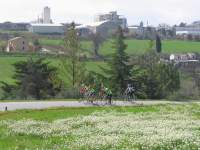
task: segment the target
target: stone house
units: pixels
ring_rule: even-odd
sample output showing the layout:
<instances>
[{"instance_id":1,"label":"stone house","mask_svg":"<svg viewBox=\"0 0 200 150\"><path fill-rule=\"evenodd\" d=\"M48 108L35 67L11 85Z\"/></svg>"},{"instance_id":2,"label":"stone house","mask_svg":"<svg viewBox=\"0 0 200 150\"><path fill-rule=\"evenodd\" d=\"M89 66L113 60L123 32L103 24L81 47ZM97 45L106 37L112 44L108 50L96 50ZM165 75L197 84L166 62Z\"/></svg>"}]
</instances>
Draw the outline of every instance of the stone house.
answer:
<instances>
[{"instance_id":1,"label":"stone house","mask_svg":"<svg viewBox=\"0 0 200 150\"><path fill-rule=\"evenodd\" d=\"M28 52L30 50L29 45L29 43L25 38L21 37L15 37L17 38L10 39L8 42L6 50L8 52Z\"/></svg>"}]
</instances>

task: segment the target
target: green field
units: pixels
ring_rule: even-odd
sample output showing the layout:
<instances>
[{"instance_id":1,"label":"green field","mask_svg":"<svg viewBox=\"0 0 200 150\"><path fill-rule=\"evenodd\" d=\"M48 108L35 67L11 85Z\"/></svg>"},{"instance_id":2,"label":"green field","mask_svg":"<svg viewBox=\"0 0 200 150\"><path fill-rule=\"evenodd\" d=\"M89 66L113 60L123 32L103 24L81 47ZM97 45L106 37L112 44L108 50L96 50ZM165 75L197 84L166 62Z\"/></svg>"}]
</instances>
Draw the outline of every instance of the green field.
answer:
<instances>
[{"instance_id":1,"label":"green field","mask_svg":"<svg viewBox=\"0 0 200 150\"><path fill-rule=\"evenodd\" d=\"M8 82L9 83L13 83L12 77L14 74L14 69L13 64L14 64L19 61L27 60L29 58L24 56L25 57L9 56L0 56L0 81ZM86 68L90 71L100 72L99 66L104 67L106 67L106 63L102 62L95 62L89 61L87 62L86 63ZM59 67L61 62L56 58L48 58L47 60L51 62L51 65L58 67L59 69L59 74L62 79L66 81L64 75L62 73L64 72Z\"/></svg>"},{"instance_id":2,"label":"green field","mask_svg":"<svg viewBox=\"0 0 200 150\"><path fill-rule=\"evenodd\" d=\"M92 150L97 149L101 150L112 149L131 149L146 150L165 149L163 150L180 149L185 150L192 149L197 150L200 146L200 104L190 104L170 105L166 105L148 106L122 107L104 107L76 108L64 108L41 110L23 110L11 112L0 113L0 149L5 150L13 150L11 149L23 150L27 149L34 150L50 149L69 150L73 149Z\"/></svg>"},{"instance_id":3,"label":"green field","mask_svg":"<svg viewBox=\"0 0 200 150\"><path fill-rule=\"evenodd\" d=\"M174 53L180 53L195 52L200 53L200 42L183 41L173 40L166 40L162 42L163 49L163 53L169 54ZM126 52L130 54L141 54L145 52L148 48L149 42L148 40L126 40L126 44L128 45ZM108 41L104 43L100 49L100 53L103 55L109 55L113 53L114 51L112 47L112 40L108 40ZM41 39L41 44L46 45L54 45L58 46L64 43L63 42L62 40L55 40ZM81 44L82 48L86 50L91 51L92 47L92 42L86 41L82 41Z\"/></svg>"}]
</instances>

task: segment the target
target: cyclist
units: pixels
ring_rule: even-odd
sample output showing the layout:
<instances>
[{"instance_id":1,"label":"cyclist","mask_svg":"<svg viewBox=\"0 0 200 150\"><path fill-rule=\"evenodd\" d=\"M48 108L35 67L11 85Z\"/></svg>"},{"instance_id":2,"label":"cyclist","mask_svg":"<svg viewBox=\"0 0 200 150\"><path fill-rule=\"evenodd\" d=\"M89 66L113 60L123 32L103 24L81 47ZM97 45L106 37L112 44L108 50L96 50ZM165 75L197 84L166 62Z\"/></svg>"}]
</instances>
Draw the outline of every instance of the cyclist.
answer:
<instances>
[{"instance_id":1,"label":"cyclist","mask_svg":"<svg viewBox=\"0 0 200 150\"><path fill-rule=\"evenodd\" d=\"M112 97L113 93L112 95L112 90L108 88L105 88L106 98L107 98L110 105L112 104Z\"/></svg>"},{"instance_id":2,"label":"cyclist","mask_svg":"<svg viewBox=\"0 0 200 150\"><path fill-rule=\"evenodd\" d=\"M134 97L134 93L135 91L134 87L130 84L128 84L127 87L126 92L125 90L125 94L128 101L129 100Z\"/></svg>"}]
</instances>

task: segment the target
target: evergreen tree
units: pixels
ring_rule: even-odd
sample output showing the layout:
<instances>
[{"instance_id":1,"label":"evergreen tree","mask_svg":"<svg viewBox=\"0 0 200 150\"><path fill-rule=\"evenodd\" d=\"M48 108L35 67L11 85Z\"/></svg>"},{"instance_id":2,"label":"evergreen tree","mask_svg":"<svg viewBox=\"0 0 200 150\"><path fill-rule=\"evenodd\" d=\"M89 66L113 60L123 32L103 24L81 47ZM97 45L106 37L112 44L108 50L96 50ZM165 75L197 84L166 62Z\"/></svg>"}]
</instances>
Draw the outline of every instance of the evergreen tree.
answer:
<instances>
[{"instance_id":1,"label":"evergreen tree","mask_svg":"<svg viewBox=\"0 0 200 150\"><path fill-rule=\"evenodd\" d=\"M107 73L109 77L110 85L114 93L115 92L117 94L122 94L124 91L126 87L127 82L129 79L130 75L130 71L131 67L129 64L129 58L125 51L127 47L127 46L124 42L125 37L124 39L123 31L121 27L118 27L118 29L115 34L115 40L114 38L113 48L116 50L110 62L109 61L110 70L103 69L105 73Z\"/></svg>"},{"instance_id":2,"label":"evergreen tree","mask_svg":"<svg viewBox=\"0 0 200 150\"><path fill-rule=\"evenodd\" d=\"M156 35L156 51L159 53L163 52L162 51L162 46L161 39L159 35Z\"/></svg>"},{"instance_id":3,"label":"evergreen tree","mask_svg":"<svg viewBox=\"0 0 200 150\"><path fill-rule=\"evenodd\" d=\"M178 69L173 65L175 64L166 64L161 61L158 54L154 50L150 50L149 52L139 57L139 63L138 65L143 74L140 74L142 79L144 80L142 80L139 81L140 84L140 85L144 85L143 88L148 98L153 99L157 99L164 98L167 96L180 88L180 80L179 73ZM135 78L136 74L132 73L132 78ZM137 83L138 81L138 80L136 81ZM140 87L139 87L140 89L142 88ZM141 84L140 81L142 82Z\"/></svg>"},{"instance_id":4,"label":"evergreen tree","mask_svg":"<svg viewBox=\"0 0 200 150\"><path fill-rule=\"evenodd\" d=\"M34 60L31 58L26 61L21 61L14 64L15 70L15 74L13 78L16 82L16 86L9 85L4 83L3 89L5 93L5 96L10 96L7 94L13 95L13 91L15 95L15 96L24 99L33 98L38 100L47 98L55 96L56 94L60 89L60 82L56 82L59 84L54 83L59 80L58 79L56 75L57 74L57 70L56 68L49 65L50 64L43 59L40 59Z\"/></svg>"},{"instance_id":5,"label":"evergreen tree","mask_svg":"<svg viewBox=\"0 0 200 150\"><path fill-rule=\"evenodd\" d=\"M154 43L152 40L149 42L149 46L146 53L139 57L139 64L141 69L145 70L144 74L142 75L146 78L143 81L144 86L145 84L145 92L148 98L153 99L157 99L162 97L162 90L161 92L162 85L159 78L159 60L160 62L159 56L156 52L154 48Z\"/></svg>"},{"instance_id":6,"label":"evergreen tree","mask_svg":"<svg viewBox=\"0 0 200 150\"><path fill-rule=\"evenodd\" d=\"M170 93L172 93L178 90L179 88L180 90L180 76L178 68L173 64L160 64L160 69L159 73L160 77L160 82L161 80L163 92L165 92L165 93L164 97L165 96Z\"/></svg>"},{"instance_id":7,"label":"evergreen tree","mask_svg":"<svg viewBox=\"0 0 200 150\"><path fill-rule=\"evenodd\" d=\"M66 35L64 40L66 49L66 53L68 54L68 57L64 57L62 60L61 58L62 62L63 70L61 71L65 71L65 73L67 77L70 82L70 85L74 87L73 88L77 87L81 83L83 76L84 78L85 67L84 63L80 61L80 42L79 42L77 30L75 28L75 23L73 22L66 33Z\"/></svg>"}]
</instances>

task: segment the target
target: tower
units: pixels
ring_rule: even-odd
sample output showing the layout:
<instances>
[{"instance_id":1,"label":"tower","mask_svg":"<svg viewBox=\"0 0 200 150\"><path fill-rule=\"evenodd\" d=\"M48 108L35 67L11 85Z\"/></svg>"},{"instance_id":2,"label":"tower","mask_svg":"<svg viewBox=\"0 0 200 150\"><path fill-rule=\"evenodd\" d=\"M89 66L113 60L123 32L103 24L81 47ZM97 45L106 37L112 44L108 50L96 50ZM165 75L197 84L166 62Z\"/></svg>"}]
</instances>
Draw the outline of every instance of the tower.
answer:
<instances>
[{"instance_id":1,"label":"tower","mask_svg":"<svg viewBox=\"0 0 200 150\"><path fill-rule=\"evenodd\" d=\"M46 24L50 24L51 22L51 13L50 15L51 11L49 7L45 7L43 13L43 23Z\"/></svg>"}]
</instances>

